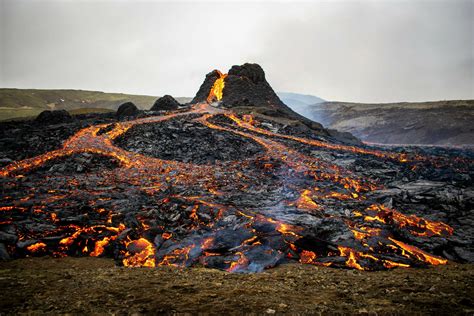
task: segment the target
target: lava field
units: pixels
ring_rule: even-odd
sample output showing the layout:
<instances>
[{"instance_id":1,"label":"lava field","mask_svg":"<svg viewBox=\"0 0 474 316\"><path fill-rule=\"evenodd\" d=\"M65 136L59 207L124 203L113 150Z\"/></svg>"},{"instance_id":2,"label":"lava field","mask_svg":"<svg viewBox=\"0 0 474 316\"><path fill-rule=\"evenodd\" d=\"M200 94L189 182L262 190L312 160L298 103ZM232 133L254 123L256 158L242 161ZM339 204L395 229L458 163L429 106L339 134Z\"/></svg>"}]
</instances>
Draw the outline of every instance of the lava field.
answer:
<instances>
[{"instance_id":1,"label":"lava field","mask_svg":"<svg viewBox=\"0 0 474 316\"><path fill-rule=\"evenodd\" d=\"M29 256L102 256L114 258L118 264L132 267L170 265L187 267L197 265L234 272L257 272L287 262L364 270L374 270L442 265L449 261L474 262L474 227L473 154L470 150L414 147L384 149L364 145L320 129L315 129L289 119L225 105L225 97L237 99L230 88L238 75L259 87L268 85L263 78L233 67L228 75L212 73L207 77L213 84L204 83L200 91L208 90L208 97L173 111L147 112L119 119L109 114L83 115L68 121L51 124L29 121L0 124L0 184L0 258L7 259ZM252 103L252 98L247 97L237 105Z\"/></svg>"}]
</instances>

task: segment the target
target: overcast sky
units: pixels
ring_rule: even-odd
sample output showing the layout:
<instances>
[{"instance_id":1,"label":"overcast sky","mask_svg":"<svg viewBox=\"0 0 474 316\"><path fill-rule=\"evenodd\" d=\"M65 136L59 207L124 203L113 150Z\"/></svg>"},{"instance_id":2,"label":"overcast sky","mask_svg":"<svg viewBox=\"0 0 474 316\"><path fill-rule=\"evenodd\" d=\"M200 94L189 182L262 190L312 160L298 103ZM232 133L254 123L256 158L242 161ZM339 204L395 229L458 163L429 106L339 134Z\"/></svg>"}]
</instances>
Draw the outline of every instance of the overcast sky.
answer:
<instances>
[{"instance_id":1,"label":"overcast sky","mask_svg":"<svg viewBox=\"0 0 474 316\"><path fill-rule=\"evenodd\" d=\"M452 99L474 99L474 1L389 1L261 2L196 2L64 0L49 1L1 0L0 31L0 86L23 88L67 88L154 95L193 96L202 82L205 74L215 68L227 71L232 65L247 62L258 62L264 69L268 80L275 90L311 94L330 100L366 102L417 101Z\"/></svg>"}]
</instances>

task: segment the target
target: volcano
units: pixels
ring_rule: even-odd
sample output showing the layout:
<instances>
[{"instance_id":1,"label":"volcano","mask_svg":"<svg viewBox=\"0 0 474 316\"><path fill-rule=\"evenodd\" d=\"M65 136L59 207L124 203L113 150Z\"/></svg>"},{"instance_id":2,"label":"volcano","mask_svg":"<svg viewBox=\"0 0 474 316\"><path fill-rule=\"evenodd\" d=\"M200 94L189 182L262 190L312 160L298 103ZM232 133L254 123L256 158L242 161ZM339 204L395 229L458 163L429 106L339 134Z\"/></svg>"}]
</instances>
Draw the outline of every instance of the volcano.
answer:
<instances>
[{"instance_id":1,"label":"volcano","mask_svg":"<svg viewBox=\"0 0 474 316\"><path fill-rule=\"evenodd\" d=\"M133 111L132 116L117 116L110 114L88 114L62 120L0 123L1 160L0 257L5 260L30 256L101 256L114 258L118 264L133 267L170 265L187 267L198 265L234 272L257 272L287 262L364 270L374 270L442 265L449 261L473 262L473 155L471 151L458 149L400 147L389 150L366 146L350 134L329 130L295 113L279 99L267 81L263 69L255 63L232 67L226 75L216 70L209 73L191 103L169 111Z\"/></svg>"}]
</instances>

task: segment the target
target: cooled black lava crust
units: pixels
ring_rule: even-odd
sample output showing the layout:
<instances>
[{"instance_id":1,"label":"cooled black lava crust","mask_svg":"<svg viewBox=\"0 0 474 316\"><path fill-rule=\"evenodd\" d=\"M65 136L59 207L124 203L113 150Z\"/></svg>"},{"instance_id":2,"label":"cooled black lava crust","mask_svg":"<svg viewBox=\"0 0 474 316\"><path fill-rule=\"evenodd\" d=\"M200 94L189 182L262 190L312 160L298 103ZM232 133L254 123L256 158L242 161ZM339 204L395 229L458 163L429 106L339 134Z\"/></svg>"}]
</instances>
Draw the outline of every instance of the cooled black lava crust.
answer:
<instances>
[{"instance_id":1,"label":"cooled black lava crust","mask_svg":"<svg viewBox=\"0 0 474 316\"><path fill-rule=\"evenodd\" d=\"M5 122L0 122L0 167L4 167L12 162L33 157L62 147L63 142L83 128L93 125L105 123L111 123L115 121L113 114L107 113L100 114L92 113L90 114L78 115L74 117L74 120L69 120L62 123L52 122L40 122L32 120Z\"/></svg>"},{"instance_id":2,"label":"cooled black lava crust","mask_svg":"<svg viewBox=\"0 0 474 316\"><path fill-rule=\"evenodd\" d=\"M98 172L106 170L112 170L118 167L119 163L115 159L96 154L86 153L77 153L69 156L53 159L45 163L38 168L31 170L30 173L35 173L49 175L63 175L68 176L93 172Z\"/></svg>"},{"instance_id":3,"label":"cooled black lava crust","mask_svg":"<svg viewBox=\"0 0 474 316\"><path fill-rule=\"evenodd\" d=\"M253 157L259 153L263 153L264 149L257 143L250 139L242 137L233 133L211 129L197 122L191 122L185 118L177 118L160 123L156 123L137 125L133 127L124 134L115 140L115 145L126 150L161 159L168 160L173 160L183 162L191 162L197 164L211 164L217 161L233 161Z\"/></svg>"}]
</instances>

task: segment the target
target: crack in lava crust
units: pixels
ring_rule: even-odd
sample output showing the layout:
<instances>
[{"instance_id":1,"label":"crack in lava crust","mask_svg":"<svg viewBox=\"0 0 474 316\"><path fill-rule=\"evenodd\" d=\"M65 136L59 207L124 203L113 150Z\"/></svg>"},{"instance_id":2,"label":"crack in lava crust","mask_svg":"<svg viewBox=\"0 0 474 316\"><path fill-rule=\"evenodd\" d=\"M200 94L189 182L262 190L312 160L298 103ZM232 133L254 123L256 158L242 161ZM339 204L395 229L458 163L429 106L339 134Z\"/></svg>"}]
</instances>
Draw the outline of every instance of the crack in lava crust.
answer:
<instances>
[{"instance_id":1,"label":"crack in lava crust","mask_svg":"<svg viewBox=\"0 0 474 316\"><path fill-rule=\"evenodd\" d=\"M448 260L418 248L425 238L449 238L454 230L448 225L401 212L369 201L365 194L380 187L374 180L360 178L339 166L301 153L284 142L288 140L319 148L372 156L404 163L422 158L352 146L339 145L272 132L256 126L255 118L249 115L240 118L234 113L204 103L195 105L188 111L116 123L112 128L106 124L85 128L66 141L62 148L39 156L14 163L0 170L1 177L9 179L10 190L19 192L22 178L34 175L34 170L49 161L81 153L89 153L116 159L120 164L120 168L79 176L47 177L33 180L35 185L25 188L22 196L13 198L3 195L0 210L0 225L7 226L18 233L19 241L7 249L15 257L50 254L60 256L70 255L113 256L123 265L152 267L159 265L189 266L198 264L234 272L256 272L293 259L306 264L374 270L402 267L445 264ZM192 114L200 116L195 121L214 130L228 132L254 141L262 146L263 153L240 161L218 162L213 165L204 165L154 158L127 151L114 145L113 141L135 125L156 123ZM209 120L224 116L234 123L216 123ZM335 208L334 201L341 205Z\"/></svg>"}]
</instances>

